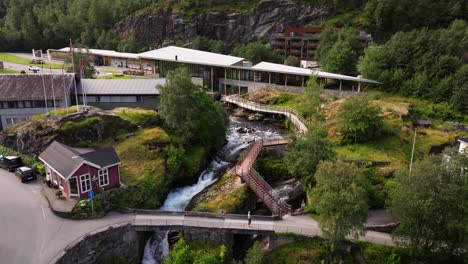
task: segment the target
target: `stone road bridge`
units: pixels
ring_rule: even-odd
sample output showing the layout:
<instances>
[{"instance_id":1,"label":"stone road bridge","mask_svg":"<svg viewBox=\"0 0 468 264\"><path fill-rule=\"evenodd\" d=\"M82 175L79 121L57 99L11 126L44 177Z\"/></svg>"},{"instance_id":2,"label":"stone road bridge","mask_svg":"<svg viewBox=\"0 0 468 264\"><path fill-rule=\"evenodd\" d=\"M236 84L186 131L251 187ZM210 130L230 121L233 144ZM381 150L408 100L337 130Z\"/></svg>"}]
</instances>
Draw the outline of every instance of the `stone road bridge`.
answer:
<instances>
[{"instance_id":1,"label":"stone road bridge","mask_svg":"<svg viewBox=\"0 0 468 264\"><path fill-rule=\"evenodd\" d=\"M130 250L134 252L140 251L140 256L145 243L150 234L159 231L174 231L182 233L189 239L200 239L214 243L221 243L226 245L228 249L232 247L237 236L250 236L255 235L264 237L269 240L269 247L273 248L281 243L277 236L292 233L307 236L320 236L321 232L317 222L307 215L292 216L288 215L282 218L273 216L252 216L252 223L248 225L247 215L219 214L196 212L179 212L148 210L135 210L122 214L114 214L113 218L106 220L107 217L99 220L101 227L81 234L72 241L68 242L66 247L48 263L70 263L84 255L91 260L95 259L104 252L98 252L105 243L111 243L110 250ZM389 234L372 231L367 231L364 236L348 238L353 240L367 241L387 245L394 245Z\"/></svg>"}]
</instances>

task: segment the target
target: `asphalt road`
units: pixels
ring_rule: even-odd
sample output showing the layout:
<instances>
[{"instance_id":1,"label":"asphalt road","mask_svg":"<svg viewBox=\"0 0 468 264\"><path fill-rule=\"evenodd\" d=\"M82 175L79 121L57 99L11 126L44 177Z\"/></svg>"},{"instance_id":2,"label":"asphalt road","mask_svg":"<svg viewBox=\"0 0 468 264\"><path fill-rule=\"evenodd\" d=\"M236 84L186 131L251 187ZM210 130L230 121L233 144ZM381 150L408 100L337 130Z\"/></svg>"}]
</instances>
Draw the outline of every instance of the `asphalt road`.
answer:
<instances>
[{"instance_id":1,"label":"asphalt road","mask_svg":"<svg viewBox=\"0 0 468 264\"><path fill-rule=\"evenodd\" d=\"M54 215L48 207L48 204L41 192L41 186L39 181L23 183L11 173L0 168L0 263L17 264L48 263L64 249L68 245L76 239L89 232L108 225L129 221L134 219L134 215L112 213L102 219L81 221L77 221L60 218Z\"/></svg>"}]
</instances>

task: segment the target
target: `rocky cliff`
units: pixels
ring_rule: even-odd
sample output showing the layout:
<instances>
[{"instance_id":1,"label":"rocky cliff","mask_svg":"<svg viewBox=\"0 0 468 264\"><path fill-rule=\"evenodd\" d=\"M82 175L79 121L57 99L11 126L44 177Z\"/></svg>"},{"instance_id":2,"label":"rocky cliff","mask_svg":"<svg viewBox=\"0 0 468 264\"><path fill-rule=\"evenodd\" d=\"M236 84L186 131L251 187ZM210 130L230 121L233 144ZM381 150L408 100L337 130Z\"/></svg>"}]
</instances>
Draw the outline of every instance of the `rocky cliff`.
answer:
<instances>
[{"instance_id":1,"label":"rocky cliff","mask_svg":"<svg viewBox=\"0 0 468 264\"><path fill-rule=\"evenodd\" d=\"M75 114L67 116L55 116L45 117L38 120L31 120L9 127L0 133L0 145L13 149L22 153L36 157L51 143L55 140L73 147L94 147L94 145L106 139L115 138L118 133L134 131L138 128L133 124L125 120L118 116L99 110L83 114Z\"/></svg>"},{"instance_id":2,"label":"rocky cliff","mask_svg":"<svg viewBox=\"0 0 468 264\"><path fill-rule=\"evenodd\" d=\"M252 12L246 13L218 12L209 12L196 15L190 18L185 18L181 15L175 12L162 8L137 15L131 17L122 22L119 27L122 34L126 35L131 32L135 33L139 41L150 44L156 47L173 43L183 44L188 42L197 35L205 36L212 39L222 40L228 44L240 42L244 43L258 39L276 32L281 32L287 27L301 27L306 25L311 22L319 21L326 17L329 13L329 8L322 6L313 6L295 3L285 0L265 0L260 2Z\"/></svg>"}]
</instances>

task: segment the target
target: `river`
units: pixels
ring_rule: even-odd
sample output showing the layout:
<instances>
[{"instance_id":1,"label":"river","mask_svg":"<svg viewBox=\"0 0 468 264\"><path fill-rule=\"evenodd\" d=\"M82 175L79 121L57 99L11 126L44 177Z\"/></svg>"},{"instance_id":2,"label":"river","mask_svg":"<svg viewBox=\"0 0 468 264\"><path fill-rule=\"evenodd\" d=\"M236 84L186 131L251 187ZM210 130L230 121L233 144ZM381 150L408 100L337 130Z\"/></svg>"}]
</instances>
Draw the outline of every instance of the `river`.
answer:
<instances>
[{"instance_id":1,"label":"river","mask_svg":"<svg viewBox=\"0 0 468 264\"><path fill-rule=\"evenodd\" d=\"M279 128L259 122L249 121L246 118L230 116L230 121L226 136L227 142L208 166L200 175L196 184L175 189L170 192L160 210L177 211L183 211L194 196L216 181L236 160L238 156L252 141L261 139L265 140L282 139L284 135ZM163 258L168 254L167 233L155 233L147 242L142 264L153 264L162 263Z\"/></svg>"}]
</instances>

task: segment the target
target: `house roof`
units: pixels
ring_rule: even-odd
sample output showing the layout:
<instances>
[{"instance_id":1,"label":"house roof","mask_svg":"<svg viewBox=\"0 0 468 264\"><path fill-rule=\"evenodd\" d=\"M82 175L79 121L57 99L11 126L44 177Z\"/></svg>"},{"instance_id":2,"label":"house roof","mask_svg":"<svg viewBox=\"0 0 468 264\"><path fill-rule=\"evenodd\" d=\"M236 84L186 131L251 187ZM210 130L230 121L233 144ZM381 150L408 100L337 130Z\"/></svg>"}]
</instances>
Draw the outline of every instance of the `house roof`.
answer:
<instances>
[{"instance_id":1,"label":"house roof","mask_svg":"<svg viewBox=\"0 0 468 264\"><path fill-rule=\"evenodd\" d=\"M468 138L459 138L458 140L459 142L463 142L468 144Z\"/></svg>"},{"instance_id":2,"label":"house roof","mask_svg":"<svg viewBox=\"0 0 468 264\"><path fill-rule=\"evenodd\" d=\"M432 121L428 120L417 120L413 123L416 125L432 125Z\"/></svg>"},{"instance_id":3,"label":"house roof","mask_svg":"<svg viewBox=\"0 0 468 264\"><path fill-rule=\"evenodd\" d=\"M143 59L159 60L185 63L212 66L231 66L244 60L244 58L220 54L185 48L178 47L174 46L169 46L162 48L142 53L141 52L138 56Z\"/></svg>"},{"instance_id":4,"label":"house roof","mask_svg":"<svg viewBox=\"0 0 468 264\"><path fill-rule=\"evenodd\" d=\"M84 92L89 95L159 95L159 91L156 86L165 84L166 79L121 79L123 80L115 79L82 79L79 84L77 88L78 90L78 94L82 94L84 90Z\"/></svg>"},{"instance_id":5,"label":"house roof","mask_svg":"<svg viewBox=\"0 0 468 264\"><path fill-rule=\"evenodd\" d=\"M118 51L110 50L93 49L77 48L73 48L73 52L78 52L85 53L89 51L90 54L95 55L110 57L126 58L133 59L138 59L138 55L134 53L116 52ZM60 49L57 51L66 52L70 53L70 49L69 47L65 47L65 48Z\"/></svg>"},{"instance_id":6,"label":"house roof","mask_svg":"<svg viewBox=\"0 0 468 264\"><path fill-rule=\"evenodd\" d=\"M272 72L286 74L307 76L314 75L321 78L326 78L339 80L356 81L358 82L373 83L379 84L379 82L373 80L365 79L360 77L356 77L338 74L321 71L316 71L304 68L297 67L280 64L265 62L261 62L250 68L253 70L268 72Z\"/></svg>"},{"instance_id":7,"label":"house roof","mask_svg":"<svg viewBox=\"0 0 468 264\"><path fill-rule=\"evenodd\" d=\"M112 147L108 147L106 148L98 149L98 150L90 152L83 154L80 155L80 157L89 162L93 164L99 165L101 167L105 167L119 163L120 163L120 159L117 154L114 148Z\"/></svg>"},{"instance_id":8,"label":"house roof","mask_svg":"<svg viewBox=\"0 0 468 264\"><path fill-rule=\"evenodd\" d=\"M100 167L105 167L109 165L120 163L120 160L113 147L96 150L90 149L76 148L76 149L60 143L54 140L39 156L39 159L45 163L58 173L63 179L67 179L69 177L77 170L81 167L83 163L87 162L91 163L90 165L94 167L96 165Z\"/></svg>"},{"instance_id":9,"label":"house roof","mask_svg":"<svg viewBox=\"0 0 468 264\"><path fill-rule=\"evenodd\" d=\"M8 74L4 75L0 75L0 101L25 100L44 100L45 98L52 99L54 94L56 99L63 99L68 96L73 82L74 74ZM45 89L45 96L44 93L44 87Z\"/></svg>"}]
</instances>

